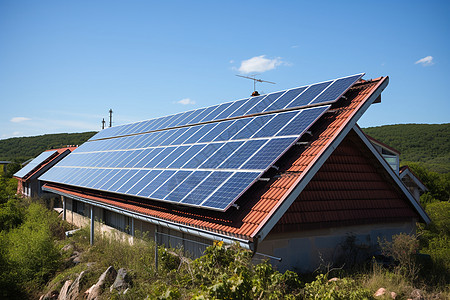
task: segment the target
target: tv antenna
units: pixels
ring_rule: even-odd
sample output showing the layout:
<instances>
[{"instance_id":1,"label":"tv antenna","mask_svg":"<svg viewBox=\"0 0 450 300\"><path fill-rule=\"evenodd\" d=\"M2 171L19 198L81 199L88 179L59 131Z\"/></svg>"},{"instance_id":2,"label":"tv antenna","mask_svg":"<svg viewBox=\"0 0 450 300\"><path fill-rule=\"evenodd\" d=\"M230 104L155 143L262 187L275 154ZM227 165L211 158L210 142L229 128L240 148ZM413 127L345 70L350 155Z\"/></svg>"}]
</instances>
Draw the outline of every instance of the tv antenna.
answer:
<instances>
[{"instance_id":1,"label":"tv antenna","mask_svg":"<svg viewBox=\"0 0 450 300\"><path fill-rule=\"evenodd\" d=\"M248 79L253 80L254 85L254 89L253 89L256 93L256 82L261 82L261 83L263 82L273 84L277 84L274 82L268 81L256 78L257 75L260 75L258 74L254 74L252 75L246 76L240 75L236 75L236 76Z\"/></svg>"}]
</instances>

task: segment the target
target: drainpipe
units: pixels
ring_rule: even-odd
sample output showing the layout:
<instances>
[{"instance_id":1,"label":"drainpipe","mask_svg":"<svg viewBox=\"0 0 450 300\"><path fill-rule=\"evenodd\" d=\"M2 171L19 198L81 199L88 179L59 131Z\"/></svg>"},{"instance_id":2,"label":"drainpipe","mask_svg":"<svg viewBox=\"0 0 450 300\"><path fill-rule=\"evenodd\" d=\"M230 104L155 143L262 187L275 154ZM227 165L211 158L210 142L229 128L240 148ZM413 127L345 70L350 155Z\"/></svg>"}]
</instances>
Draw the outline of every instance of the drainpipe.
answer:
<instances>
[{"instance_id":1,"label":"drainpipe","mask_svg":"<svg viewBox=\"0 0 450 300\"><path fill-rule=\"evenodd\" d=\"M66 220L66 198L63 196L61 196L62 203L63 207L63 220Z\"/></svg>"},{"instance_id":2,"label":"drainpipe","mask_svg":"<svg viewBox=\"0 0 450 300\"><path fill-rule=\"evenodd\" d=\"M90 216L91 220L90 225L90 245L93 245L94 243L94 206L92 205L90 205Z\"/></svg>"}]
</instances>

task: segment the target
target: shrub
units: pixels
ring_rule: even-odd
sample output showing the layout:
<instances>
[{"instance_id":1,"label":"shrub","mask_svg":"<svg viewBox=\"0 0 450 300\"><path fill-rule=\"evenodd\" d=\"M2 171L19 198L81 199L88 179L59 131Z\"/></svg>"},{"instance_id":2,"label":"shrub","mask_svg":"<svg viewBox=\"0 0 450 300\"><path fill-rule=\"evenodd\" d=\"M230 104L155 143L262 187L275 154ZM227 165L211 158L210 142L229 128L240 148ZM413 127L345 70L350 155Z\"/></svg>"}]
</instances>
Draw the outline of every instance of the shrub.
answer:
<instances>
[{"instance_id":1,"label":"shrub","mask_svg":"<svg viewBox=\"0 0 450 300\"><path fill-rule=\"evenodd\" d=\"M413 280L417 279L417 276L420 270L420 266L417 262L416 254L418 253L419 247L419 243L417 237L414 235L410 235L403 233L401 233L392 237L392 242L390 242L385 239L379 242L382 252L384 255L393 257L398 263L398 266L396 266L396 271L400 274L406 276L408 279Z\"/></svg>"},{"instance_id":2,"label":"shrub","mask_svg":"<svg viewBox=\"0 0 450 300\"><path fill-rule=\"evenodd\" d=\"M306 284L304 290L304 299L311 299L338 300L343 299L347 300L373 299L372 292L366 289L361 287L357 284L355 280L349 278L345 278L332 281L329 281L326 274L321 274L317 276L315 281Z\"/></svg>"}]
</instances>

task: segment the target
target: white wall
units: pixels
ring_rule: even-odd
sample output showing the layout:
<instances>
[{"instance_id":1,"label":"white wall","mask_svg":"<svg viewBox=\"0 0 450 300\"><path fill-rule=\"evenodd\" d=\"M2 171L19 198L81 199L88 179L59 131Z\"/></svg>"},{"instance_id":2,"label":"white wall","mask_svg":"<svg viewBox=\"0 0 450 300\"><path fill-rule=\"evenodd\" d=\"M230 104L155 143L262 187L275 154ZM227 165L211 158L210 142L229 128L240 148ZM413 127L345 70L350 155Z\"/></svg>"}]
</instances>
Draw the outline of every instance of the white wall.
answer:
<instances>
[{"instance_id":1,"label":"white wall","mask_svg":"<svg viewBox=\"0 0 450 300\"><path fill-rule=\"evenodd\" d=\"M271 262L278 270L283 272L288 269L300 272L311 272L320 267L327 268L334 261L339 266L345 263L347 265L368 258L367 255L376 250L376 246L379 238L385 238L390 240L393 235L401 233L415 233L415 221L410 222L366 225L346 227L340 227L316 230L312 230L296 233L270 233L258 246L258 252L282 258L281 262L272 259ZM355 245L350 248L348 242L351 237L355 237Z\"/></svg>"}]
</instances>

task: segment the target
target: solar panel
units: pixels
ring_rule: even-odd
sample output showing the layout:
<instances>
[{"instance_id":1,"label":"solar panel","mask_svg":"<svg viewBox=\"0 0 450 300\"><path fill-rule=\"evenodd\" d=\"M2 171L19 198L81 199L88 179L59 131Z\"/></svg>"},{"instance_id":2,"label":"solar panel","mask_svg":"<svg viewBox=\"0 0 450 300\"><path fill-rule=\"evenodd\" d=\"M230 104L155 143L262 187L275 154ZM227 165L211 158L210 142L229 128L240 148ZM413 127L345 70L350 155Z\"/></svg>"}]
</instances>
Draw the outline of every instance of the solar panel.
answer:
<instances>
[{"instance_id":1,"label":"solar panel","mask_svg":"<svg viewBox=\"0 0 450 300\"><path fill-rule=\"evenodd\" d=\"M51 151L47 151L43 152L38 156L35 158L24 167L14 174L15 177L22 178L24 177L40 164L42 163L53 155L58 152L55 150Z\"/></svg>"},{"instance_id":2,"label":"solar panel","mask_svg":"<svg viewBox=\"0 0 450 300\"><path fill-rule=\"evenodd\" d=\"M331 81L222 104L147 121L110 128L100 132L72 153L40 178L42 180L127 195L224 211L280 158L329 108L331 103L335 101L363 75L359 74Z\"/></svg>"},{"instance_id":3,"label":"solar panel","mask_svg":"<svg viewBox=\"0 0 450 300\"><path fill-rule=\"evenodd\" d=\"M140 122L122 125L104 129L92 137L90 140L94 140L125 135L137 134L167 128L171 126L185 126L213 120L218 120L243 116L263 112L268 112L292 108L297 108L313 105L329 104L334 102L340 98L350 87L364 75L364 73L358 74L323 82L268 94L230 102L199 109Z\"/></svg>"}]
</instances>

